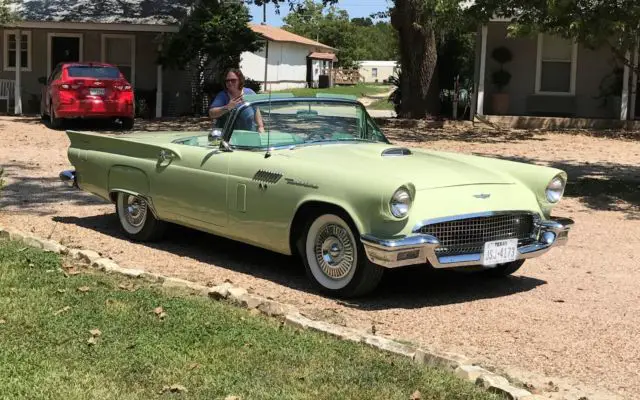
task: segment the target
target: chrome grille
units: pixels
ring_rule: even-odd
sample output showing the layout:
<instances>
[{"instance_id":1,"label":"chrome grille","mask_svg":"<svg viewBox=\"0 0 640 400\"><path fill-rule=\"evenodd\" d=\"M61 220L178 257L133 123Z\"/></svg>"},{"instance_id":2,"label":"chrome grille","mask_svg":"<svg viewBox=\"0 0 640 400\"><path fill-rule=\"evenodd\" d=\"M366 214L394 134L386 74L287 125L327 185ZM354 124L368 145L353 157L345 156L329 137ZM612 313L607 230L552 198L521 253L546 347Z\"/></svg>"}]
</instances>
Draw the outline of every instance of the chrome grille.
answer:
<instances>
[{"instance_id":1,"label":"chrome grille","mask_svg":"<svg viewBox=\"0 0 640 400\"><path fill-rule=\"evenodd\" d=\"M435 249L437 256L447 256L467 254L482 253L485 242L491 241L517 238L520 246L533 241L532 235L534 228L533 215L525 213L511 213L507 214L477 217L437 223L426 225L420 228L420 233L432 235L438 239L441 245Z\"/></svg>"}]
</instances>

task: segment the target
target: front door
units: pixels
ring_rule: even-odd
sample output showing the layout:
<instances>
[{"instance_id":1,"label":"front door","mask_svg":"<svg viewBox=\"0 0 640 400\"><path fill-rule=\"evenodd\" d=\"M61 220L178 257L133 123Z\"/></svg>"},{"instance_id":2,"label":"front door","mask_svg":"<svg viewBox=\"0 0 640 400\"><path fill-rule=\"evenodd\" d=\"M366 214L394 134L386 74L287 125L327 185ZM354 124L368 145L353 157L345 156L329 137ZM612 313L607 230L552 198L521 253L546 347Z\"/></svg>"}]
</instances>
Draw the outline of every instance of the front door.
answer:
<instances>
[{"instance_id":1,"label":"front door","mask_svg":"<svg viewBox=\"0 0 640 400\"><path fill-rule=\"evenodd\" d=\"M54 36L51 39L51 69L49 73L60 63L65 62L76 62L80 61L80 37Z\"/></svg>"}]
</instances>

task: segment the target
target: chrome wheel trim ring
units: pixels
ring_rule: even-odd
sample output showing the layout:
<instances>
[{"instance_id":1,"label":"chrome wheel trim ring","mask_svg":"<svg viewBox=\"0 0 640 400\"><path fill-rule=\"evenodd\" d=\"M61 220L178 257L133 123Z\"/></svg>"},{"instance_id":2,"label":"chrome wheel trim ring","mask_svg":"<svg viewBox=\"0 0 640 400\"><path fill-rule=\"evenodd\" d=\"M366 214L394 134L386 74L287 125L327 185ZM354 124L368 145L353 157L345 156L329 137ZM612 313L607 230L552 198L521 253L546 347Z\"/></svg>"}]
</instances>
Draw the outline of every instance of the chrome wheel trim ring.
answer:
<instances>
[{"instance_id":1,"label":"chrome wheel trim ring","mask_svg":"<svg viewBox=\"0 0 640 400\"><path fill-rule=\"evenodd\" d=\"M328 278L336 280L342 279L347 276L353 267L354 257L354 246L347 231L342 226L331 223L323 225L316 235L314 249L314 255L320 269Z\"/></svg>"},{"instance_id":2,"label":"chrome wheel trim ring","mask_svg":"<svg viewBox=\"0 0 640 400\"><path fill-rule=\"evenodd\" d=\"M148 209L148 205L146 201L140 197L124 193L119 193L118 196L119 208L118 206L120 220L123 227L129 234L137 234L144 228L147 217Z\"/></svg>"}]
</instances>

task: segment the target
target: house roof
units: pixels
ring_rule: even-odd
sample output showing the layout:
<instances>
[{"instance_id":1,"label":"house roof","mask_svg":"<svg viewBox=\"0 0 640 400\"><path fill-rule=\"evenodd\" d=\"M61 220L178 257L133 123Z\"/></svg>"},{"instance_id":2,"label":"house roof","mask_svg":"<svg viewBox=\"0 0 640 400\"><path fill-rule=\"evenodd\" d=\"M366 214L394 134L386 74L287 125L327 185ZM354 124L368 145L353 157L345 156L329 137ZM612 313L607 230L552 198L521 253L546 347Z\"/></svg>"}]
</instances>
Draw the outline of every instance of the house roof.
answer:
<instances>
[{"instance_id":1,"label":"house roof","mask_svg":"<svg viewBox=\"0 0 640 400\"><path fill-rule=\"evenodd\" d=\"M312 52L308 57L314 59L336 61L338 60L335 54L333 53Z\"/></svg>"},{"instance_id":2,"label":"house roof","mask_svg":"<svg viewBox=\"0 0 640 400\"><path fill-rule=\"evenodd\" d=\"M270 40L276 42L286 42L304 44L304 45L313 46L329 50L336 50L336 49L327 45L290 32L283 29L267 25L250 23L249 24L253 31Z\"/></svg>"},{"instance_id":3,"label":"house roof","mask_svg":"<svg viewBox=\"0 0 640 400\"><path fill-rule=\"evenodd\" d=\"M162 25L177 24L188 12L193 0L22 0L12 7L21 19L28 22L67 22L135 24L148 25Z\"/></svg>"}]
</instances>

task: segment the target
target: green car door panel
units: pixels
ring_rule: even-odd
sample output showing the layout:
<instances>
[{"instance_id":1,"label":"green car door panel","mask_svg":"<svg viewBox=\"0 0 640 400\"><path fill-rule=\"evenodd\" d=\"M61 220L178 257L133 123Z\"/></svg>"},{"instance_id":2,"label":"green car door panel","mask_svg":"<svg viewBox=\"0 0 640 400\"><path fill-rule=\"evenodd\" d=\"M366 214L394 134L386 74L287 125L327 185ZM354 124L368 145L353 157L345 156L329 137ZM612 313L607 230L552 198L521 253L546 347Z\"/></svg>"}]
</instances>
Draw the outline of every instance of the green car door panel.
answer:
<instances>
[{"instance_id":1,"label":"green car door panel","mask_svg":"<svg viewBox=\"0 0 640 400\"><path fill-rule=\"evenodd\" d=\"M320 290L331 295L353 297L372 291L382 277L382 269L420 264L432 268L478 268L494 275L508 275L520 269L525 259L543 255L552 248L566 244L573 220L552 215L562 198L569 176L558 168L500 159L391 144L359 101L346 97L323 95L313 98L255 95L229 114L222 132L138 132L119 135L67 131L70 142L68 157L74 169L62 171L59 178L73 186L115 203L114 192L125 192L136 202L131 212L150 206L153 213L143 225L126 225L122 227L132 239L159 238L163 222L172 222L284 254L300 256L308 276ZM256 131L262 122L265 131ZM120 204L119 213L127 212Z\"/></svg>"}]
</instances>

